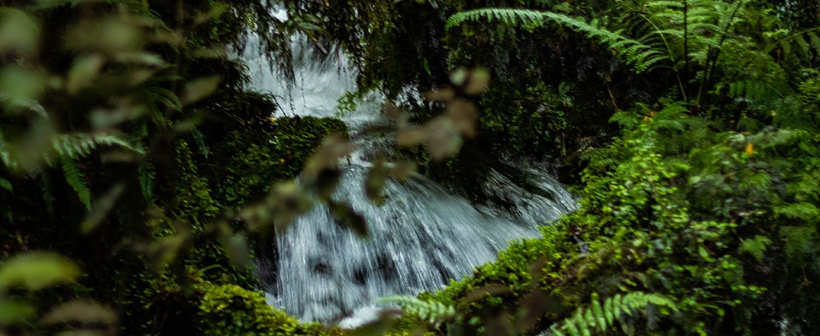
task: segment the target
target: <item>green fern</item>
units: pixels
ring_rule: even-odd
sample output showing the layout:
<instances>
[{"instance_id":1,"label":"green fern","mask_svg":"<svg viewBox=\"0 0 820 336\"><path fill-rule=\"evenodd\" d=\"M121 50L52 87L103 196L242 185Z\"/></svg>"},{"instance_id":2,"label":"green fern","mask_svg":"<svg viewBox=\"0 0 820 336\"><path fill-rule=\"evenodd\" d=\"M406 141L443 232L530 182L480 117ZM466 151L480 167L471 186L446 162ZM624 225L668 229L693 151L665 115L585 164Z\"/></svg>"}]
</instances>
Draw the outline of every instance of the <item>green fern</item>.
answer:
<instances>
[{"instance_id":1,"label":"green fern","mask_svg":"<svg viewBox=\"0 0 820 336\"><path fill-rule=\"evenodd\" d=\"M580 32L607 45L626 60L638 73L646 71L656 64L669 58L653 47L622 35L620 30L612 31L600 26L595 19L588 23L581 18L572 18L562 14L522 9L498 8L486 8L457 13L449 18L446 25L447 30L464 22L496 19L510 25L517 25L540 26L553 22Z\"/></svg>"},{"instance_id":2,"label":"green fern","mask_svg":"<svg viewBox=\"0 0 820 336\"><path fill-rule=\"evenodd\" d=\"M127 149L139 154L144 154L144 150L132 144L128 141L115 135L107 134L101 134L73 133L55 136L52 140L53 147L60 157L64 157L75 158L89 156L96 148L104 146L115 146Z\"/></svg>"},{"instance_id":3,"label":"green fern","mask_svg":"<svg viewBox=\"0 0 820 336\"><path fill-rule=\"evenodd\" d=\"M64 157L61 160L61 165L65 175L66 181L77 194L81 202L85 205L88 210L91 206L91 192L87 182L87 178L80 168L78 163L74 158Z\"/></svg>"},{"instance_id":4,"label":"green fern","mask_svg":"<svg viewBox=\"0 0 820 336\"><path fill-rule=\"evenodd\" d=\"M758 262L762 260L766 251L768 245L771 244L771 240L768 237L760 235L753 237L755 238L744 240L739 249L739 253L746 254L753 256Z\"/></svg>"},{"instance_id":5,"label":"green fern","mask_svg":"<svg viewBox=\"0 0 820 336\"><path fill-rule=\"evenodd\" d=\"M54 209L54 204L56 200L52 191L50 178L49 178L48 174L39 173L41 174L37 174L37 181L40 188L42 197L45 205L46 210L50 218L54 219L55 210Z\"/></svg>"},{"instance_id":6,"label":"green fern","mask_svg":"<svg viewBox=\"0 0 820 336\"><path fill-rule=\"evenodd\" d=\"M600 303L597 293L593 293L591 306L585 309L578 308L573 316L552 327L550 331L556 336L569 335L575 336L580 335L590 335L594 333L605 333L614 326L616 321L622 320L623 316L632 316L651 304L667 307L673 311L677 310L673 301L663 295L639 292L633 292L625 295L617 294L613 296ZM625 333L629 326L621 323Z\"/></svg>"},{"instance_id":7,"label":"green fern","mask_svg":"<svg viewBox=\"0 0 820 336\"><path fill-rule=\"evenodd\" d=\"M488 8L460 12L450 17L446 25L447 30L468 21L496 20L512 25L532 27L553 23L581 32L610 48L639 74L659 67L670 68L675 74L683 100L688 101L687 85L695 79L700 83L694 103L700 104L704 95L712 88L722 50L748 44L748 37L735 31L734 27L748 16L746 12L749 0L728 1L720 0L689 0L684 2L660 0L641 2L618 1L614 16L603 20L610 23L611 27L603 27L596 19L588 22L581 18L573 18L563 14L522 9ZM820 38L808 30L804 34L807 40L799 44L801 49L812 51L815 44L820 48ZM769 94L779 85L767 83ZM735 76L742 77L747 72L740 68ZM760 56L752 53L744 56L755 57Z\"/></svg>"},{"instance_id":8,"label":"green fern","mask_svg":"<svg viewBox=\"0 0 820 336\"><path fill-rule=\"evenodd\" d=\"M57 160L64 173L67 182L77 194L81 202L89 209L91 205L91 192L87 182L87 178L80 168L77 159L87 156L100 147L107 146L114 146L127 149L139 154L144 154L144 150L124 139L110 134L96 134L73 133L54 136L52 142L53 153L43 155L39 159L53 167L53 160ZM0 163L11 169L19 169L21 165L12 154L10 150L11 145L6 142L0 132ZM40 184L45 195L52 193L47 180ZM141 172L141 185L151 184L143 180L144 174L151 174L151 172ZM46 197L47 204L50 197ZM151 194L146 194L147 198ZM150 175L149 179L154 178Z\"/></svg>"},{"instance_id":9,"label":"green fern","mask_svg":"<svg viewBox=\"0 0 820 336\"><path fill-rule=\"evenodd\" d=\"M207 145L205 135L200 131L196 128L193 128L191 132L193 138L198 147L200 152L204 157L207 160L210 154L210 151Z\"/></svg>"},{"instance_id":10,"label":"green fern","mask_svg":"<svg viewBox=\"0 0 820 336\"><path fill-rule=\"evenodd\" d=\"M785 226L780 229L780 235L785 244L785 251L788 258L792 265L799 265L804 263L807 256L815 250L815 240L818 234L817 228L809 226Z\"/></svg>"},{"instance_id":11,"label":"green fern","mask_svg":"<svg viewBox=\"0 0 820 336\"><path fill-rule=\"evenodd\" d=\"M728 85L728 94L730 97L743 99L751 103L752 102L767 101L771 94L772 89L767 83L755 80L739 80Z\"/></svg>"},{"instance_id":12,"label":"green fern","mask_svg":"<svg viewBox=\"0 0 820 336\"><path fill-rule=\"evenodd\" d=\"M383 302L394 303L400 306L404 313L414 315L435 326L448 319L455 317L456 312L453 306L445 305L442 303L434 301L424 301L412 296L390 296L381 298L377 301Z\"/></svg>"},{"instance_id":13,"label":"green fern","mask_svg":"<svg viewBox=\"0 0 820 336\"><path fill-rule=\"evenodd\" d=\"M153 187L156 177L153 165L147 160L142 160L138 168L138 177L141 191L146 202L151 203L153 199Z\"/></svg>"},{"instance_id":14,"label":"green fern","mask_svg":"<svg viewBox=\"0 0 820 336\"><path fill-rule=\"evenodd\" d=\"M782 59L794 56L807 57L811 57L815 54L820 54L820 27L793 32L782 29L764 35L771 40L763 50L770 53L777 50L781 53L777 58Z\"/></svg>"}]
</instances>

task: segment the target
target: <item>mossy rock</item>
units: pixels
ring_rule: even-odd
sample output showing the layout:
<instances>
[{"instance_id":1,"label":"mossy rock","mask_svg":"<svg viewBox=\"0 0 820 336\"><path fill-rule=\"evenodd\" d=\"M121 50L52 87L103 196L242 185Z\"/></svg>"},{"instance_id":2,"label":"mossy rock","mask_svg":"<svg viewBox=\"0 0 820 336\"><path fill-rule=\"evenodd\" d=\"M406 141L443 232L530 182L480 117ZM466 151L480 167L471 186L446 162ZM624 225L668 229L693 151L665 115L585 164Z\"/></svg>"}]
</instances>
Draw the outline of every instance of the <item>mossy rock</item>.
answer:
<instances>
[{"instance_id":1,"label":"mossy rock","mask_svg":"<svg viewBox=\"0 0 820 336\"><path fill-rule=\"evenodd\" d=\"M341 329L327 328L318 323L302 323L282 311L267 304L262 293L247 290L235 285L214 285L207 283L199 287L203 297L199 304L199 319L197 327L204 335L315 335L323 336L342 335Z\"/></svg>"},{"instance_id":2,"label":"mossy rock","mask_svg":"<svg viewBox=\"0 0 820 336\"><path fill-rule=\"evenodd\" d=\"M347 136L347 127L341 120L330 118L299 117L275 119L271 118L270 125L264 129L254 129L235 131L228 135L223 143L216 148L214 161L221 164L214 171L214 175L211 179L215 198L226 207L238 208L263 197L275 182L290 179L297 176L306 162L321 144L324 138L331 133L337 133Z\"/></svg>"}]
</instances>

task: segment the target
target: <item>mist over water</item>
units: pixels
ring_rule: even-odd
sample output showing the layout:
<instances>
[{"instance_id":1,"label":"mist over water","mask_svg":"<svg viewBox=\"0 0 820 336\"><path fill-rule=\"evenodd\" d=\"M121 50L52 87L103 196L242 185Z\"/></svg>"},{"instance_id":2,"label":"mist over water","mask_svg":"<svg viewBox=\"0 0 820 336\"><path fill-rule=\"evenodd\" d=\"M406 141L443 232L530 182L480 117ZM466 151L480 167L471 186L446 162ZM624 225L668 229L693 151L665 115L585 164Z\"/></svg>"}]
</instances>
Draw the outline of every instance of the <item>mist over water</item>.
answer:
<instances>
[{"instance_id":1,"label":"mist over water","mask_svg":"<svg viewBox=\"0 0 820 336\"><path fill-rule=\"evenodd\" d=\"M364 240L336 222L326 208L319 206L297 220L276 242L278 259L259 263L262 272L275 272L273 283L268 283L269 302L304 320L332 321L338 319L382 296L414 293L441 288L452 279L459 279L471 272L474 267L492 260L511 240L539 235L538 226L574 209L576 205L571 195L545 173L533 168L519 168L520 173L529 175L529 188L523 188L502 172L492 171L487 182L481 186L487 193L504 200L505 206L475 206L423 176L416 176L404 182L388 181L384 191L386 202L380 206L373 205L365 196L363 185L370 159L390 147L377 138L360 140L358 150L343 167L343 178L333 198L348 203L366 218L371 238ZM355 71L349 66L347 57L336 47L324 46L329 55L316 55L313 46L294 37L294 67L296 80L291 91L285 87L282 75L269 67L267 61L251 47L241 56L250 68L252 87L259 91L273 93L285 111L276 111L278 115L332 117L336 115L337 100L346 92L355 90ZM373 93L358 103L356 112L341 116L353 131L379 119L382 97Z\"/></svg>"}]
</instances>

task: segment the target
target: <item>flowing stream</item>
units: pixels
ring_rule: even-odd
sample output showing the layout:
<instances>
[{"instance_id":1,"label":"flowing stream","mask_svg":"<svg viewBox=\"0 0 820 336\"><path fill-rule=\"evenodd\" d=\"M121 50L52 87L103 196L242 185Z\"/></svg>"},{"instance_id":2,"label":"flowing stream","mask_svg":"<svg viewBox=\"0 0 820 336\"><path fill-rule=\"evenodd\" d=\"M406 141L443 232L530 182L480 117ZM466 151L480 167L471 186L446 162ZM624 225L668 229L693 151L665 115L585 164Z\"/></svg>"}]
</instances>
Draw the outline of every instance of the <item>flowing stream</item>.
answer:
<instances>
[{"instance_id":1,"label":"flowing stream","mask_svg":"<svg viewBox=\"0 0 820 336\"><path fill-rule=\"evenodd\" d=\"M274 282L268 284L268 302L304 320L337 321L383 296L415 293L441 288L452 279L459 279L471 272L473 268L494 259L510 240L539 236L537 226L575 209L575 200L561 185L537 169L523 168L537 192L530 192L512 182L512 178L494 170L482 188L503 200L512 207L476 206L420 175L403 182L388 182L384 192L387 198L382 206L373 205L365 196L363 184L369 165L368 158L386 147L377 138L359 142L359 148L344 167L343 179L334 197L349 203L366 218L371 235L366 241L336 223L326 208L318 207L296 221L276 242L277 260L259 262L263 272L275 272ZM311 45L294 38L294 66L296 81L291 92L285 86L281 74L271 69L257 51L250 47L242 57L249 66L254 89L276 95L285 115L331 117L336 115L337 98L355 89L355 73L342 52L335 48L327 48L329 56L317 57ZM353 131L379 118L381 96L373 93L359 103L355 112L341 117Z\"/></svg>"}]
</instances>

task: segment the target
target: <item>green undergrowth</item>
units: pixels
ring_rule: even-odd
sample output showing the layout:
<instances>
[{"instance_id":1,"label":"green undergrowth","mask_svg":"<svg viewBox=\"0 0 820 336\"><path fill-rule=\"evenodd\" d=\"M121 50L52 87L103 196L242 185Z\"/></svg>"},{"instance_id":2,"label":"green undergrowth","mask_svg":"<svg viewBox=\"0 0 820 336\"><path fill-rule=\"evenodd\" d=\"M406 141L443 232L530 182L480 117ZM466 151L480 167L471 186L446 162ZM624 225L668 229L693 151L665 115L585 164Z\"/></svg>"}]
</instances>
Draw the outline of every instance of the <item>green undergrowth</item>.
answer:
<instances>
[{"instance_id":1,"label":"green undergrowth","mask_svg":"<svg viewBox=\"0 0 820 336\"><path fill-rule=\"evenodd\" d=\"M207 222L214 219L220 211L242 207L262 197L275 182L296 177L306 161L319 145L324 137L333 132L346 134L346 125L339 120L308 117L273 119L262 129L255 128L233 131L221 143L216 145L211 157L203 163L194 161L190 146L184 142L178 142L177 153L179 183L175 187L174 195L178 198L171 213L174 219L191 225L191 229L195 232L202 230ZM203 297L199 305L198 328L208 335L291 335L324 335L328 333L318 324L303 325L283 312L272 308L265 302L261 292L253 291L260 286L254 270L234 264L221 244L204 237L196 240L190 253L188 263L195 266L200 283L193 286L195 295ZM183 292L188 291L184 283L178 290ZM216 168L208 162L221 162Z\"/></svg>"},{"instance_id":2,"label":"green undergrowth","mask_svg":"<svg viewBox=\"0 0 820 336\"><path fill-rule=\"evenodd\" d=\"M322 336L340 335L343 333L338 329L329 329L318 323L302 323L282 311L267 304L262 293L257 291L250 291L235 285L215 285L207 283L197 286L198 294L201 298L198 305L198 321L197 328L202 331L204 335L311 335Z\"/></svg>"},{"instance_id":3,"label":"green undergrowth","mask_svg":"<svg viewBox=\"0 0 820 336\"><path fill-rule=\"evenodd\" d=\"M265 131L249 129L235 132L221 143L213 144L209 159L203 159L200 148L193 139L179 138L172 145L174 164L166 180L147 181L144 189L150 191L150 204L144 204L146 196L137 188L130 189L124 197L132 207L147 207L141 214L138 233L127 232L122 226L103 226L92 235L81 234L75 226L53 225L58 217L70 222L81 222L82 213L67 211L79 207L60 207L53 210L20 212L0 229L1 235L12 238L1 244L0 260L29 250L56 250L79 262L84 274L76 284L40 291L35 300L41 310L75 299L93 300L107 307L121 307L123 314L119 326L126 334L191 334L226 335L330 335L339 333L314 324L305 325L266 304L261 292L254 291L261 286L253 268L235 264L223 246L203 232L225 209L225 194L232 195L231 204L240 207L263 196L275 182L295 177L326 135L332 132L346 133L345 124L339 120L307 117L298 119L285 118L273 121ZM22 209L48 207L48 197L38 198L19 192L16 198L6 198L3 207ZM62 173L46 171L41 178L53 188L51 197L62 199L74 192L53 176ZM86 243L97 238L105 240L108 244ZM26 184L15 182L15 187L25 191ZM227 162L217 169L209 162ZM178 238L190 235L196 238L189 242ZM234 174L220 177L223 168ZM88 165L81 167L89 172L95 167Z\"/></svg>"},{"instance_id":4,"label":"green undergrowth","mask_svg":"<svg viewBox=\"0 0 820 336\"><path fill-rule=\"evenodd\" d=\"M216 159L212 162L219 162L219 167L215 167L213 184L219 202L229 207L235 208L259 199L267 193L273 182L279 181L295 177L302 169L305 163L326 136L332 133L347 135L347 127L341 120L329 118L303 117L271 119L265 127L235 131L229 134L224 141L215 151Z\"/></svg>"},{"instance_id":5,"label":"green undergrowth","mask_svg":"<svg viewBox=\"0 0 820 336\"><path fill-rule=\"evenodd\" d=\"M204 175L212 178L209 182L213 197L213 203L230 210L237 209L261 199L275 182L295 178L327 135L337 133L347 136L347 126L339 119L307 117L271 119L261 126L229 133L221 143L215 147L211 162L220 162L219 166L203 165L210 171ZM231 263L220 245L205 241L207 248L196 249L194 255L201 270L205 270L202 278L213 282L194 286L202 297L198 307L198 328L206 335L339 335L340 331L326 328L318 323L304 324L267 304L262 293L254 290L259 279L249 273L237 272L239 268ZM203 208L207 209L211 203L207 203ZM207 186L198 190L208 190Z\"/></svg>"},{"instance_id":6,"label":"green undergrowth","mask_svg":"<svg viewBox=\"0 0 820 336\"><path fill-rule=\"evenodd\" d=\"M810 130L766 128L752 132L708 132L712 126L707 120L692 115L678 103L671 103L657 112L647 109L617 114L613 119L623 125L624 135L597 153L590 153L590 164L584 174L580 209L541 229L544 237L514 242L491 263L476 268L474 274L439 291L419 295L420 299L455 307L459 315L436 327L412 315L403 317L393 330L401 334L419 326L452 334L494 333L500 330L526 332L548 329L554 334L584 334L616 330L630 334L741 334L775 332L783 319L795 324L796 330L809 330L811 310L818 308L818 253L814 247L818 243L817 220L820 190L816 183L820 162L820 136ZM596 319L614 313L609 323Z\"/></svg>"}]
</instances>

